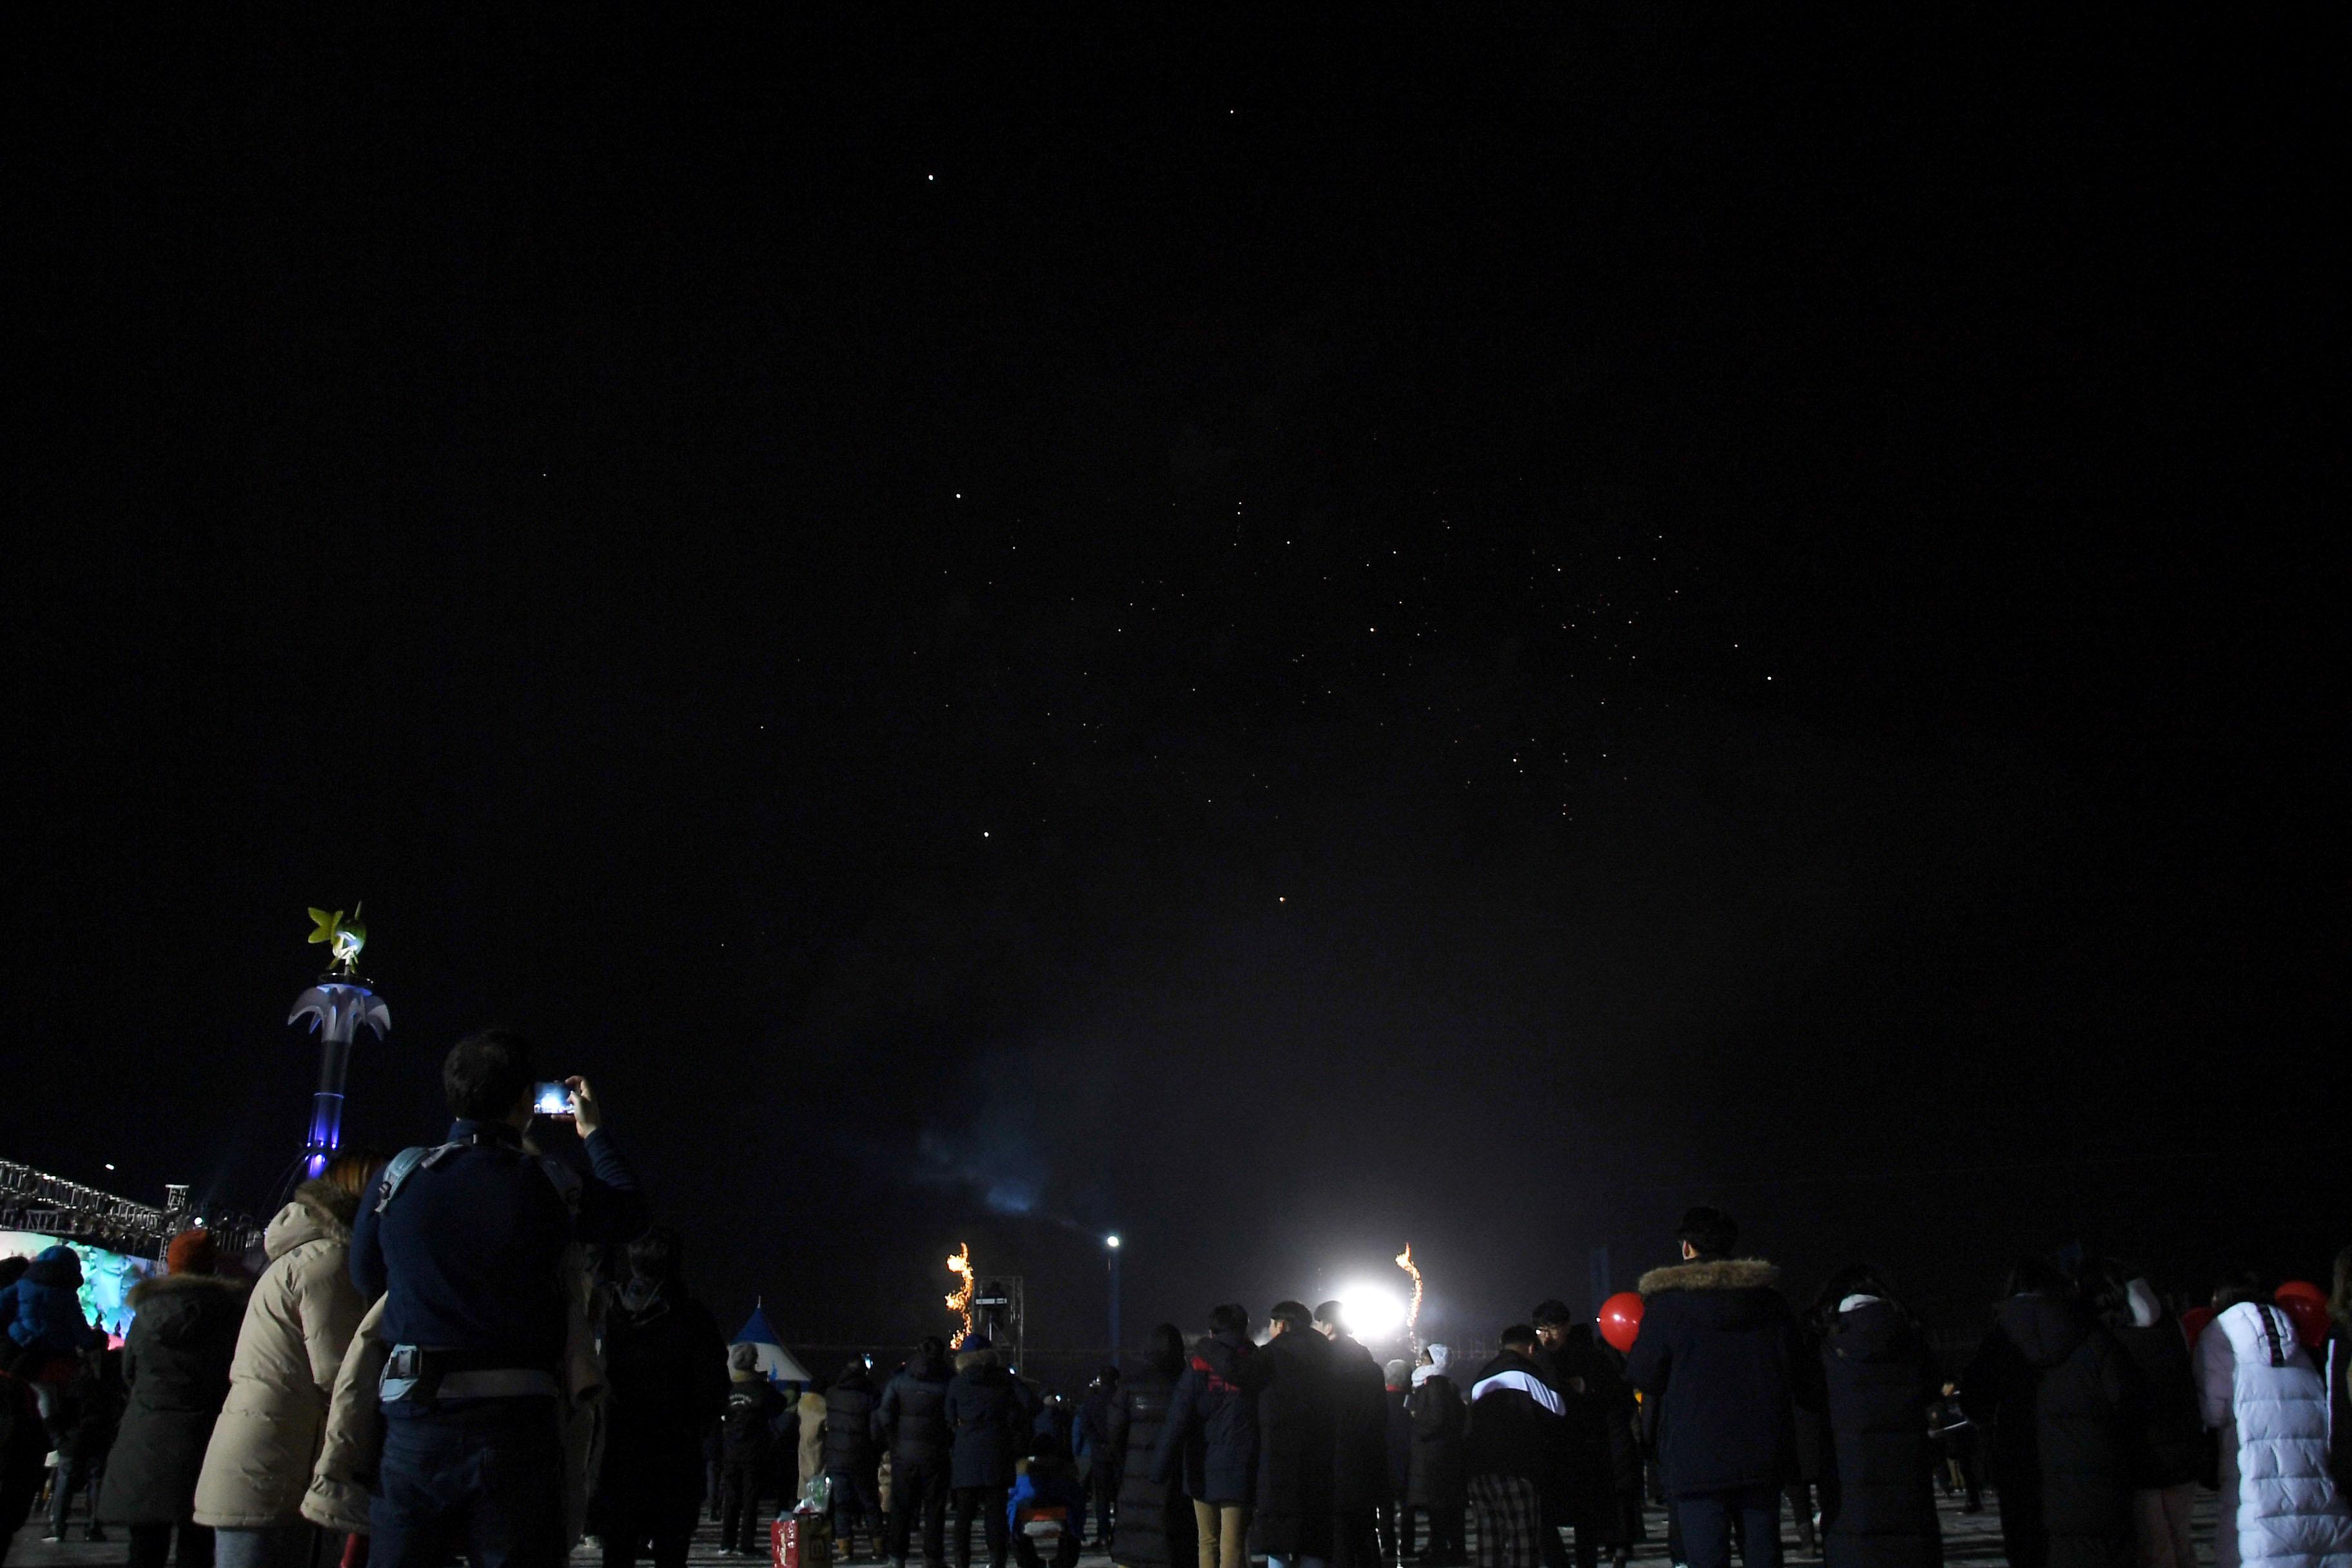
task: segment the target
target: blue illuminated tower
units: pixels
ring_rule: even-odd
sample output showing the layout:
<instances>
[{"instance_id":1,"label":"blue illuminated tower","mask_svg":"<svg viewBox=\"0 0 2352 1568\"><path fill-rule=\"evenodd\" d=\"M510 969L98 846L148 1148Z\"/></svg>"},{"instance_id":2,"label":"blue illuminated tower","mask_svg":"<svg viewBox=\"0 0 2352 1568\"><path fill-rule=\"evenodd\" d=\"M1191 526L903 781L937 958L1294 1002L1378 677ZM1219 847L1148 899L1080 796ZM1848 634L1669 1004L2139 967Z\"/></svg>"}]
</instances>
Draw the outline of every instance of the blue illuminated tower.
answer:
<instances>
[{"instance_id":1,"label":"blue illuminated tower","mask_svg":"<svg viewBox=\"0 0 2352 1568\"><path fill-rule=\"evenodd\" d=\"M318 983L299 995L287 1021L290 1025L310 1017L321 1041L320 1068L301 1166L305 1176L319 1176L340 1142L350 1050L359 1025L364 1023L382 1039L389 1037L389 1007L356 971L356 959L367 938L355 905L352 918L347 921L340 910L331 915L315 909L309 911L318 927L308 940L331 945L335 962Z\"/></svg>"}]
</instances>

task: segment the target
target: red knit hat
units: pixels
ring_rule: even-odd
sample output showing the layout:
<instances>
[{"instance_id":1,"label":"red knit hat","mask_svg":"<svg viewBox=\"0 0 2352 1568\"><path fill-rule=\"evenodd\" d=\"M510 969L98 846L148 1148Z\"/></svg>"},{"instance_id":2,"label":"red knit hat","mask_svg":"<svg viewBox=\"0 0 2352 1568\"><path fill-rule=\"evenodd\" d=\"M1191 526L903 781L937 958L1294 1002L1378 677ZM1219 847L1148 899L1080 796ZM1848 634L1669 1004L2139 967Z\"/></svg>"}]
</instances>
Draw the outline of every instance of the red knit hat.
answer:
<instances>
[{"instance_id":1,"label":"red knit hat","mask_svg":"<svg viewBox=\"0 0 2352 1568\"><path fill-rule=\"evenodd\" d=\"M167 1247L165 1260L168 1274L213 1274L215 1270L218 1259L218 1246L212 1233L203 1228L193 1228L177 1235Z\"/></svg>"}]
</instances>

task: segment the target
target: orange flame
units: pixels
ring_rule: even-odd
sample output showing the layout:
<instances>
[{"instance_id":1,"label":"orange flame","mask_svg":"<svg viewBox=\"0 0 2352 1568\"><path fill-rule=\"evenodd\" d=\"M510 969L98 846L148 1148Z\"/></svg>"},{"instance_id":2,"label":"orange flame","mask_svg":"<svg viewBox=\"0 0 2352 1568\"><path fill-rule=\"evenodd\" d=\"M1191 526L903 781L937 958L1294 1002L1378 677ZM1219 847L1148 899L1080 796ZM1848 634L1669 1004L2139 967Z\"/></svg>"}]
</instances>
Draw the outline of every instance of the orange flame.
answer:
<instances>
[{"instance_id":1,"label":"orange flame","mask_svg":"<svg viewBox=\"0 0 2352 1568\"><path fill-rule=\"evenodd\" d=\"M960 1348L973 1332L974 1327L970 1307L975 1289L975 1276L970 1258L969 1243L960 1245L959 1252L946 1260L946 1267L961 1280L959 1289L944 1298L947 1308L961 1317L961 1326L950 1342L950 1349Z\"/></svg>"},{"instance_id":2,"label":"orange flame","mask_svg":"<svg viewBox=\"0 0 2352 1568\"><path fill-rule=\"evenodd\" d=\"M1417 1321L1423 1301L1423 1289L1422 1273L1412 1259L1410 1243L1393 1261L1408 1274L1412 1282L1412 1292L1407 1317L1407 1326L1414 1344L1418 1349Z\"/></svg>"}]
</instances>

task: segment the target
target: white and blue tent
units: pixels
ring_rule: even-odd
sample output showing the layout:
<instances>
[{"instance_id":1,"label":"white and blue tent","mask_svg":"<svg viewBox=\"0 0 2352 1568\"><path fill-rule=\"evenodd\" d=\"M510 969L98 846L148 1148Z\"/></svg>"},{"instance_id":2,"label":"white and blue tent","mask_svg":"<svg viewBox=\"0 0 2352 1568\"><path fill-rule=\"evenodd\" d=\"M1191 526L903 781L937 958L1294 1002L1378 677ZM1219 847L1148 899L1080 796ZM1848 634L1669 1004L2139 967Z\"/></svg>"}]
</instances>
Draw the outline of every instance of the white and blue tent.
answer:
<instances>
[{"instance_id":1,"label":"white and blue tent","mask_svg":"<svg viewBox=\"0 0 2352 1568\"><path fill-rule=\"evenodd\" d=\"M752 1313L730 1343L753 1345L759 1368L773 1384L794 1384L804 1389L814 1382L809 1373L780 1342L780 1338L765 1316L762 1305L756 1305Z\"/></svg>"}]
</instances>

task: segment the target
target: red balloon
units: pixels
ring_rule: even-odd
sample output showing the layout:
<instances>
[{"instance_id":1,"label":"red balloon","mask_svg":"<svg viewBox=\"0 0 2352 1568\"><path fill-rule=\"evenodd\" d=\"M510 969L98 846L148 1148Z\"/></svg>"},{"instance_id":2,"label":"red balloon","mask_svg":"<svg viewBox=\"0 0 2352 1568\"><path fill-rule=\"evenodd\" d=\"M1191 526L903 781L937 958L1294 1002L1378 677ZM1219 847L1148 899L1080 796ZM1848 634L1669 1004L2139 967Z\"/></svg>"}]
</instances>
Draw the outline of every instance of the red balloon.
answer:
<instances>
[{"instance_id":1,"label":"red balloon","mask_svg":"<svg viewBox=\"0 0 2352 1568\"><path fill-rule=\"evenodd\" d=\"M1601 1306L1598 1321L1599 1331L1604 1340L1622 1353L1630 1352L1636 1340L1644 1308L1643 1299L1635 1292L1620 1292L1609 1298Z\"/></svg>"},{"instance_id":2,"label":"red balloon","mask_svg":"<svg viewBox=\"0 0 2352 1568\"><path fill-rule=\"evenodd\" d=\"M2298 1341L2307 1348L2316 1348L2326 1342L2329 1323L2326 1296L2315 1284L2299 1279L2283 1283L2274 1293L2275 1302L2294 1324Z\"/></svg>"},{"instance_id":3,"label":"red balloon","mask_svg":"<svg viewBox=\"0 0 2352 1568\"><path fill-rule=\"evenodd\" d=\"M2185 1310L2179 1315L2180 1326L2192 1349L2202 1331L2217 1314L2211 1306L2200 1305Z\"/></svg>"}]
</instances>

